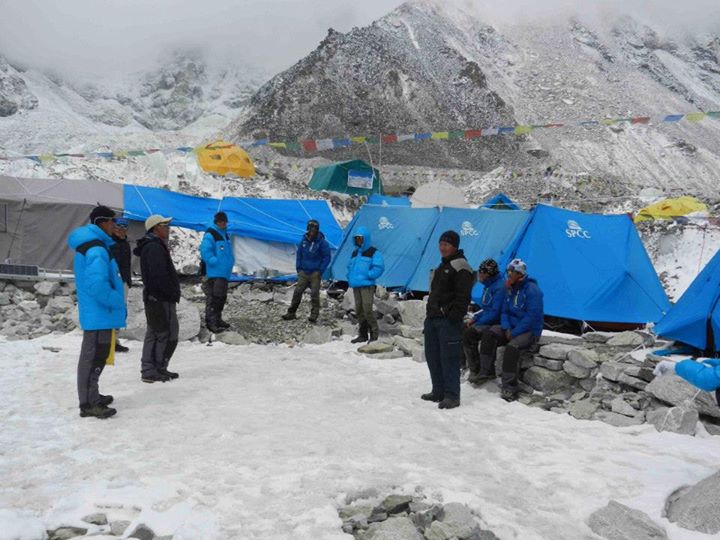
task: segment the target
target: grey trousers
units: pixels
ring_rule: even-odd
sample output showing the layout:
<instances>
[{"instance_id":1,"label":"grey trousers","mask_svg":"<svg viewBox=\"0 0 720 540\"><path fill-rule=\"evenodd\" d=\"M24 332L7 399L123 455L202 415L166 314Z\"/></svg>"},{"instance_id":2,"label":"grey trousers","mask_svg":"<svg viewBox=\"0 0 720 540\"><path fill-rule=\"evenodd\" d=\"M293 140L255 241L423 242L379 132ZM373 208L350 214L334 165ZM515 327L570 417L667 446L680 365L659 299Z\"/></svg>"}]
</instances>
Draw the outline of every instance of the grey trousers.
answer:
<instances>
[{"instance_id":1,"label":"grey trousers","mask_svg":"<svg viewBox=\"0 0 720 540\"><path fill-rule=\"evenodd\" d=\"M304 292L309 286L311 291L311 317L317 318L319 316L320 308L321 275L319 271L313 272L309 274L300 270L298 273L298 279L293 294L290 307L288 309L288 313L295 313L299 306Z\"/></svg>"},{"instance_id":2,"label":"grey trousers","mask_svg":"<svg viewBox=\"0 0 720 540\"><path fill-rule=\"evenodd\" d=\"M82 408L90 407L99 404L99 379L103 370L111 348L112 330L97 330L93 331L84 331L77 371L77 381L79 405Z\"/></svg>"},{"instance_id":3,"label":"grey trousers","mask_svg":"<svg viewBox=\"0 0 720 540\"><path fill-rule=\"evenodd\" d=\"M508 340L500 325L495 325L483 331L480 349L480 373L484 375L495 376L495 363L497 347L502 345L506 346L503 362L501 378L502 382L502 388L517 392L520 367L520 351L534 347L539 338L528 332L523 333Z\"/></svg>"},{"instance_id":4,"label":"grey trousers","mask_svg":"<svg viewBox=\"0 0 720 540\"><path fill-rule=\"evenodd\" d=\"M353 290L355 305L355 310L360 326L360 332L362 335L363 329L368 330L373 334L377 335L379 331L378 324L374 312L373 304L376 286L354 287Z\"/></svg>"},{"instance_id":5,"label":"grey trousers","mask_svg":"<svg viewBox=\"0 0 720 540\"><path fill-rule=\"evenodd\" d=\"M161 371L166 369L178 343L179 327L176 310L176 304L171 302L146 301L145 310L147 325L144 341L141 362L141 372L143 376L159 375Z\"/></svg>"},{"instance_id":6,"label":"grey trousers","mask_svg":"<svg viewBox=\"0 0 720 540\"><path fill-rule=\"evenodd\" d=\"M463 342L465 365L473 375L480 372L480 357L478 347L482 337L483 332L491 326L487 325L479 325L481 326L472 325L463 329Z\"/></svg>"}]
</instances>

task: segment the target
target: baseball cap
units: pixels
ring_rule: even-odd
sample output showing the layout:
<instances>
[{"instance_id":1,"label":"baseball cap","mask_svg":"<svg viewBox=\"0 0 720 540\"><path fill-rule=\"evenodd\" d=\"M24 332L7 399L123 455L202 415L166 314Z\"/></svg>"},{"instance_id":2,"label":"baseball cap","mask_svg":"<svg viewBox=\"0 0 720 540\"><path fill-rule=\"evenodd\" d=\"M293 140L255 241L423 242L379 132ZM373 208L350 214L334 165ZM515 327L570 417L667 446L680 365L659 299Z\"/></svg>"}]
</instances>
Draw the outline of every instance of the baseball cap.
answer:
<instances>
[{"instance_id":1,"label":"baseball cap","mask_svg":"<svg viewBox=\"0 0 720 540\"><path fill-rule=\"evenodd\" d=\"M145 223L145 227L146 231L150 231L154 227L160 224L166 223L166 224L171 222L173 218L171 217L166 217L159 215L152 215L146 219Z\"/></svg>"}]
</instances>

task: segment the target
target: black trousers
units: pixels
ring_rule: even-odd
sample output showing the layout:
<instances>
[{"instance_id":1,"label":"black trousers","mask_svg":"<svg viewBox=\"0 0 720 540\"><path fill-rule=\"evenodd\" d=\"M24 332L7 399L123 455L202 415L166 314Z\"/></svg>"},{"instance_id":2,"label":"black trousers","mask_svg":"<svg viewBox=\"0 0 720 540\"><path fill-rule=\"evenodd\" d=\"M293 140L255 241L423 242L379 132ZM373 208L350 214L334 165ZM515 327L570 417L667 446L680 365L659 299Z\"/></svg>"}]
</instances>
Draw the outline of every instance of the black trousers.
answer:
<instances>
[{"instance_id":1,"label":"black trousers","mask_svg":"<svg viewBox=\"0 0 720 540\"><path fill-rule=\"evenodd\" d=\"M77 371L77 381L79 405L82 409L99 404L99 380L111 350L113 331L109 330L84 331Z\"/></svg>"},{"instance_id":2,"label":"black trousers","mask_svg":"<svg viewBox=\"0 0 720 540\"><path fill-rule=\"evenodd\" d=\"M207 328L216 329L220 321L222 321L222 314L227 300L228 286L228 280L223 278L209 278L203 284L203 290L205 294L205 321Z\"/></svg>"},{"instance_id":3,"label":"black trousers","mask_svg":"<svg viewBox=\"0 0 720 540\"><path fill-rule=\"evenodd\" d=\"M141 373L145 376L156 376L168 367L169 362L178 344L179 326L176 310L176 304L172 302L148 301L144 303L147 325L141 360Z\"/></svg>"},{"instance_id":4,"label":"black trousers","mask_svg":"<svg viewBox=\"0 0 720 540\"><path fill-rule=\"evenodd\" d=\"M443 317L438 318L426 318L424 324L424 339L426 360L431 378L433 394L446 398L460 400L460 367L462 359L462 321L452 321Z\"/></svg>"},{"instance_id":5,"label":"black trousers","mask_svg":"<svg viewBox=\"0 0 720 540\"><path fill-rule=\"evenodd\" d=\"M471 373L475 374L480 371L480 364L479 345L484 331L490 327L489 325L472 325L463 329L463 345L465 357L465 364Z\"/></svg>"}]
</instances>

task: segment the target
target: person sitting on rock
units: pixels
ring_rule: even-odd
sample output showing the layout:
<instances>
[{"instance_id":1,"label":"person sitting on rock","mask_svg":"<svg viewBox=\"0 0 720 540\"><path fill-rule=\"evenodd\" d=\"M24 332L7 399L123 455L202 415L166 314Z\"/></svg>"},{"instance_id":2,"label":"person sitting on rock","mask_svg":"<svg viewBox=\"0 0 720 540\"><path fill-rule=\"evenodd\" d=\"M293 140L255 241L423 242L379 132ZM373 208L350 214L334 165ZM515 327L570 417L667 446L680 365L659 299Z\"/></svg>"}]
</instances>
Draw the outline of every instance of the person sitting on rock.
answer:
<instances>
[{"instance_id":1,"label":"person sitting on rock","mask_svg":"<svg viewBox=\"0 0 720 540\"><path fill-rule=\"evenodd\" d=\"M483 332L492 326L500 323L501 312L505 297L505 286L496 261L492 259L486 259L479 267L478 279L484 286L483 292L480 302L480 309L468 323L463 333L463 340L466 363L470 374L467 380L472 383L480 382L487 378L480 372L480 360L478 348Z\"/></svg>"},{"instance_id":2,"label":"person sitting on rock","mask_svg":"<svg viewBox=\"0 0 720 540\"><path fill-rule=\"evenodd\" d=\"M701 390L709 392L715 392L717 402L720 407L720 359L711 359L703 358L698 360L688 359L684 360L677 363L667 360L660 361L655 368L654 375L659 376L674 373Z\"/></svg>"},{"instance_id":3,"label":"person sitting on rock","mask_svg":"<svg viewBox=\"0 0 720 540\"><path fill-rule=\"evenodd\" d=\"M350 342L359 343L365 341L377 341L379 334L379 328L374 312L373 304L376 286L376 281L382 274L384 270L384 261L380 252L373 246L369 230L362 225L357 230L354 236L354 243L356 247L350 258L347 271L349 287L353 288L356 315L359 323L359 335Z\"/></svg>"},{"instance_id":4,"label":"person sitting on rock","mask_svg":"<svg viewBox=\"0 0 720 540\"><path fill-rule=\"evenodd\" d=\"M513 259L507 267L506 294L502 310L500 325L494 325L483 332L480 349L480 375L476 379L476 384L480 384L494 378L497 346L506 345L502 369L502 397L507 401L513 401L517 399L520 364L520 352L535 347L542 332L544 315L543 294L536 281L527 275L527 265L520 259Z\"/></svg>"},{"instance_id":5,"label":"person sitting on rock","mask_svg":"<svg viewBox=\"0 0 720 540\"><path fill-rule=\"evenodd\" d=\"M331 251L330 246L320 228L319 222L313 218L307 222L306 231L297 247L296 256L296 270L298 278L290 305L286 314L282 316L282 320L292 320L296 318L296 312L300 304L304 292L309 286L311 291L311 312L308 320L311 324L316 322L319 316L320 308L320 299L321 279L331 260Z\"/></svg>"}]
</instances>

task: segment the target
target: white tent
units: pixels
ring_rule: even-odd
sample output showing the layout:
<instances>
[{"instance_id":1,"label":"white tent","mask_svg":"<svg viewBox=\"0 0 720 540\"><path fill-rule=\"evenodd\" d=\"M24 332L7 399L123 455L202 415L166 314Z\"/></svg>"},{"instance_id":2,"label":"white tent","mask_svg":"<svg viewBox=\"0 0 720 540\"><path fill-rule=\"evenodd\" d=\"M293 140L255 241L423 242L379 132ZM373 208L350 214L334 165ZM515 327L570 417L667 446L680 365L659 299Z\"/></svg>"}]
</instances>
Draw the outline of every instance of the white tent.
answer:
<instances>
[{"instance_id":1,"label":"white tent","mask_svg":"<svg viewBox=\"0 0 720 540\"><path fill-rule=\"evenodd\" d=\"M418 187L410 199L411 206L417 208L441 207L469 208L469 205L465 202L464 193L458 188L444 181L439 180L426 183Z\"/></svg>"}]
</instances>

